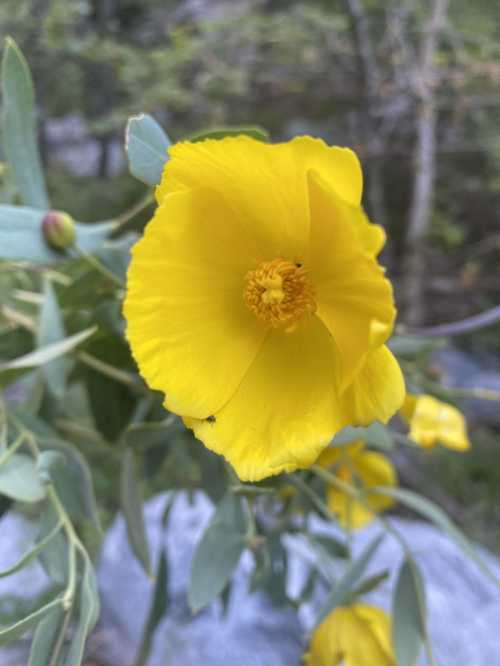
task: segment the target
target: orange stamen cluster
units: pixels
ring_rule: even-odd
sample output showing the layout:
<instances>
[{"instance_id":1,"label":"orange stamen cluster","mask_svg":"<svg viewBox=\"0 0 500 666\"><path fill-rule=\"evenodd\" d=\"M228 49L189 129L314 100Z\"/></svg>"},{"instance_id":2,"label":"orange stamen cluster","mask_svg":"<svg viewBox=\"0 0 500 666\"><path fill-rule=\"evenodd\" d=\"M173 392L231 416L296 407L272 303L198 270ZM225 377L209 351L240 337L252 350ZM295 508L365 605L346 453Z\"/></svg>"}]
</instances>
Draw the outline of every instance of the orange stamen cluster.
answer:
<instances>
[{"instance_id":1,"label":"orange stamen cluster","mask_svg":"<svg viewBox=\"0 0 500 666\"><path fill-rule=\"evenodd\" d=\"M295 263L279 258L272 261L261 263L256 270L247 273L244 294L244 301L248 308L268 327L292 330L304 314L315 312L316 306L312 285L305 270L300 263Z\"/></svg>"}]
</instances>

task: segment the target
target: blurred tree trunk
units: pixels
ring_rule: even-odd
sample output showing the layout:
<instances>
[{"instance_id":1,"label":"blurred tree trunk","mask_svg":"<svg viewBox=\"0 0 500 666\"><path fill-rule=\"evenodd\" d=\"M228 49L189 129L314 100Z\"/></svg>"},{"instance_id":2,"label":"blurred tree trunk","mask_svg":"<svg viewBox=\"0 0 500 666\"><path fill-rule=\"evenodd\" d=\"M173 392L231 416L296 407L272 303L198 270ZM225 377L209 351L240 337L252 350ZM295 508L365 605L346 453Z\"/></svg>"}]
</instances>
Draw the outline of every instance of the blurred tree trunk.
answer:
<instances>
[{"instance_id":1,"label":"blurred tree trunk","mask_svg":"<svg viewBox=\"0 0 500 666\"><path fill-rule=\"evenodd\" d=\"M415 326L423 322L425 314L425 238L429 229L432 212L436 167L436 126L437 118L435 98L435 58L439 37L445 20L448 0L432 0L429 19L423 26L415 83L415 90L417 98L416 142L414 152L414 175L412 199L410 205L406 239L406 264L405 287L406 319L408 324Z\"/></svg>"},{"instance_id":2,"label":"blurred tree trunk","mask_svg":"<svg viewBox=\"0 0 500 666\"><path fill-rule=\"evenodd\" d=\"M372 40L369 23L362 0L345 0L345 5L350 18L351 30L356 48L361 87L360 92L362 110L361 115L361 134L363 145L367 158L365 162L367 173L367 187L365 191L370 215L374 222L384 226L386 222L386 213L383 162L382 158L383 152L377 129L377 104L379 97L381 78L380 70Z\"/></svg>"}]
</instances>

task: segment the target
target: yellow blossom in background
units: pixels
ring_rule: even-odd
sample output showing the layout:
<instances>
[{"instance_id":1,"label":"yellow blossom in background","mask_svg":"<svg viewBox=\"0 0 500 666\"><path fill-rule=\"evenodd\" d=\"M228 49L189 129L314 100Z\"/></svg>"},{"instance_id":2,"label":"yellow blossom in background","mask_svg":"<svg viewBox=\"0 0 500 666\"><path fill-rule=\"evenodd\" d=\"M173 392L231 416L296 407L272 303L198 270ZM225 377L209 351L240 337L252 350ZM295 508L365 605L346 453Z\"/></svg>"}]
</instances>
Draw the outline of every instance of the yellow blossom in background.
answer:
<instances>
[{"instance_id":1,"label":"yellow blossom in background","mask_svg":"<svg viewBox=\"0 0 500 666\"><path fill-rule=\"evenodd\" d=\"M424 394L418 395L408 395L400 412L409 425L409 437L422 446L427 448L435 446L439 443L449 448L464 451L471 447L468 437L465 418L459 410L451 405L440 401L432 396Z\"/></svg>"},{"instance_id":2,"label":"yellow blossom in background","mask_svg":"<svg viewBox=\"0 0 500 666\"><path fill-rule=\"evenodd\" d=\"M357 487L361 487L366 491L365 504L357 501L332 484L327 487L327 500L329 509L337 516L340 524L347 529L356 529L364 526L373 520L375 513L380 512L390 507L394 503L393 499L383 495L369 492L370 488L381 486L397 486L397 477L395 468L385 456L379 453L365 450L364 443L359 441L345 446L327 448L318 459L318 464L328 470L340 480Z\"/></svg>"},{"instance_id":3,"label":"yellow blossom in background","mask_svg":"<svg viewBox=\"0 0 500 666\"><path fill-rule=\"evenodd\" d=\"M391 623L390 618L381 608L359 603L346 607L338 607L320 624L313 634L309 650L304 656L304 666L337 666L341 664L345 666L395 666L396 662L391 637Z\"/></svg>"},{"instance_id":4,"label":"yellow blossom in background","mask_svg":"<svg viewBox=\"0 0 500 666\"><path fill-rule=\"evenodd\" d=\"M141 240L134 246L124 307L128 339L139 370L149 385L165 394L165 407L183 417L186 424L208 448L226 457L242 480L252 481L311 465L337 432L348 424L365 425L377 420L387 422L404 400L404 383L398 363L384 344L392 333L395 316L392 288L376 258L386 238L382 229L368 221L361 207L362 173L354 152L303 136L286 143L270 145L242 136L194 143L183 142L172 147L157 194L158 207Z\"/></svg>"}]
</instances>

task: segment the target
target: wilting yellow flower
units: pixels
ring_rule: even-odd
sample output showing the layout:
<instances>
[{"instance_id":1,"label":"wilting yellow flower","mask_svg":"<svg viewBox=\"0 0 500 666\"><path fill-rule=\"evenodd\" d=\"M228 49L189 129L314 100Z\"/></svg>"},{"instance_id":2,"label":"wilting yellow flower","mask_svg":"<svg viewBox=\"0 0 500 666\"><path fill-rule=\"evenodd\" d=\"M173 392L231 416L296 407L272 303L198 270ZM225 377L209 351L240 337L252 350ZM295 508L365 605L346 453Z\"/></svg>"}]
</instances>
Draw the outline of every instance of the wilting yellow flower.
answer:
<instances>
[{"instance_id":1,"label":"wilting yellow flower","mask_svg":"<svg viewBox=\"0 0 500 666\"><path fill-rule=\"evenodd\" d=\"M356 604L346 607L338 607L322 622L313 634L309 650L304 656L304 665L309 666L337 666L341 664L348 666L395 666L396 662L391 637L391 622L389 617L382 609L364 604Z\"/></svg>"},{"instance_id":2,"label":"wilting yellow flower","mask_svg":"<svg viewBox=\"0 0 500 666\"><path fill-rule=\"evenodd\" d=\"M432 396L424 394L418 395L412 395L408 394L400 411L405 420L409 423L410 430L409 437L425 448L433 447L440 443L449 448L457 450L467 450L470 446L464 417L458 409L451 405L440 401Z\"/></svg>"},{"instance_id":3,"label":"wilting yellow flower","mask_svg":"<svg viewBox=\"0 0 500 666\"><path fill-rule=\"evenodd\" d=\"M124 310L128 339L141 373L150 386L165 393L165 407L178 414L208 448L225 456L242 480L253 480L311 465L336 432L348 424L368 424L377 419L386 422L404 402L404 384L399 366L384 343L392 333L395 313L391 286L375 257L384 243L384 230L368 221L361 208L362 176L357 157L348 149L326 146L322 141L303 136L287 143L270 145L243 136L195 143L183 142L173 147L157 192L158 209L133 251Z\"/></svg>"},{"instance_id":4,"label":"wilting yellow flower","mask_svg":"<svg viewBox=\"0 0 500 666\"><path fill-rule=\"evenodd\" d=\"M382 511L390 507L395 501L391 498L377 493L369 492L370 488L381 486L397 486L397 477L395 468L385 456L379 453L365 450L363 442L359 441L345 446L327 448L318 459L318 464L328 470L342 481L363 489L366 493L363 504L332 485L327 486L327 500L329 509L337 515L339 523L345 528L351 529L361 528L373 520L374 513Z\"/></svg>"}]
</instances>

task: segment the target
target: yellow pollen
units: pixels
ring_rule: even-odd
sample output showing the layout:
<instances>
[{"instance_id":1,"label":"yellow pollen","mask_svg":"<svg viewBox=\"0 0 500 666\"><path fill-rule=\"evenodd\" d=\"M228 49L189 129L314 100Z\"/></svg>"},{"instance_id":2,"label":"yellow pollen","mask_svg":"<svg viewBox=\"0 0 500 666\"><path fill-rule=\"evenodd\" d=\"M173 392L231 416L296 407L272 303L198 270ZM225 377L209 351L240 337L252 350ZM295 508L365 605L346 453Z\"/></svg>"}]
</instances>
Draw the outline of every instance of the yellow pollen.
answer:
<instances>
[{"instance_id":1,"label":"yellow pollen","mask_svg":"<svg viewBox=\"0 0 500 666\"><path fill-rule=\"evenodd\" d=\"M264 324L272 328L284 328L288 330L292 330L304 314L316 311L313 288L306 271L301 264L297 264L281 258L277 258L272 261L261 263L257 269L247 273L243 297L246 305Z\"/></svg>"}]
</instances>

